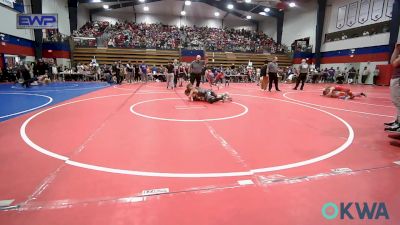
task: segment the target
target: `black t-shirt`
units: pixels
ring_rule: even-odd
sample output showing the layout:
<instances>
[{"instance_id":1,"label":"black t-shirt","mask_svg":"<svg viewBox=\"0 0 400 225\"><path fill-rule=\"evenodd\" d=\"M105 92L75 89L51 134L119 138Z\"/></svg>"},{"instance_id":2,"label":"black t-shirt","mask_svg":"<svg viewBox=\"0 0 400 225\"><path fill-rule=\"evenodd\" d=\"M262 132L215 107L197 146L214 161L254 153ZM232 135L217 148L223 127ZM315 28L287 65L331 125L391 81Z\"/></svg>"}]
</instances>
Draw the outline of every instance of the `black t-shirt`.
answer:
<instances>
[{"instance_id":1,"label":"black t-shirt","mask_svg":"<svg viewBox=\"0 0 400 225\"><path fill-rule=\"evenodd\" d=\"M351 78L353 78L355 76L356 72L356 70L355 69L351 69L348 71L349 75L347 75Z\"/></svg>"},{"instance_id":2,"label":"black t-shirt","mask_svg":"<svg viewBox=\"0 0 400 225\"><path fill-rule=\"evenodd\" d=\"M174 66L171 64L169 64L165 67L167 68L167 72L170 73L174 73Z\"/></svg>"},{"instance_id":3,"label":"black t-shirt","mask_svg":"<svg viewBox=\"0 0 400 225\"><path fill-rule=\"evenodd\" d=\"M110 69L105 69L103 72L104 75L111 75L111 73Z\"/></svg>"},{"instance_id":4,"label":"black t-shirt","mask_svg":"<svg viewBox=\"0 0 400 225\"><path fill-rule=\"evenodd\" d=\"M136 63L134 66L135 74L139 74L139 67Z\"/></svg>"},{"instance_id":5,"label":"black t-shirt","mask_svg":"<svg viewBox=\"0 0 400 225\"><path fill-rule=\"evenodd\" d=\"M260 72L260 76L263 76L261 77L266 76L267 66L268 65L264 65L261 69Z\"/></svg>"},{"instance_id":6,"label":"black t-shirt","mask_svg":"<svg viewBox=\"0 0 400 225\"><path fill-rule=\"evenodd\" d=\"M133 72L133 66L131 65L130 64L128 68L127 66L127 71L129 72Z\"/></svg>"},{"instance_id":7,"label":"black t-shirt","mask_svg":"<svg viewBox=\"0 0 400 225\"><path fill-rule=\"evenodd\" d=\"M112 65L112 71L115 72L119 71L119 68L118 70L117 65Z\"/></svg>"}]
</instances>

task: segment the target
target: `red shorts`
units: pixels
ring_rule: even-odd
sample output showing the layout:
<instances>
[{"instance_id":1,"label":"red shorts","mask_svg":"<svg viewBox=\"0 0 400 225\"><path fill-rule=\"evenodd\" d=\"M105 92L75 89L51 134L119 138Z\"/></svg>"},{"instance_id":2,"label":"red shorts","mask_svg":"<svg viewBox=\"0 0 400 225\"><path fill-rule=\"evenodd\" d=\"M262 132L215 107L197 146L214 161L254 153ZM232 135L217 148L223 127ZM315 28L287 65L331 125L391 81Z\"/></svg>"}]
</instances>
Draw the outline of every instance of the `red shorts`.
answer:
<instances>
[{"instance_id":1,"label":"red shorts","mask_svg":"<svg viewBox=\"0 0 400 225\"><path fill-rule=\"evenodd\" d=\"M342 87L343 86L336 86L334 90L335 91L345 92L349 92L350 90L350 89Z\"/></svg>"}]
</instances>

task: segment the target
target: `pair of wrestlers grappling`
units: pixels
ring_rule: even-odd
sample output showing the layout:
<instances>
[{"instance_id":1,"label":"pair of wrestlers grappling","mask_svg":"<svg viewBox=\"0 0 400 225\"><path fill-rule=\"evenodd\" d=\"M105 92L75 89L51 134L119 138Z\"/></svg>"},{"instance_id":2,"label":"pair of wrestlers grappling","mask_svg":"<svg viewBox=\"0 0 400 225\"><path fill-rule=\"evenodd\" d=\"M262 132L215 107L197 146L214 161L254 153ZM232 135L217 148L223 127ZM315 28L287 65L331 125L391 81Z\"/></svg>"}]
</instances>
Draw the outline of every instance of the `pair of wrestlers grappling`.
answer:
<instances>
[{"instance_id":1,"label":"pair of wrestlers grappling","mask_svg":"<svg viewBox=\"0 0 400 225\"><path fill-rule=\"evenodd\" d=\"M212 104L219 101L227 102L225 101L232 101L232 99L228 93L225 93L220 95L216 94L213 90L196 87L189 83L186 88L185 93L188 97L190 101L205 101ZM328 97L336 98L345 100L352 99L363 96L366 97L366 94L362 92L360 93L354 93L348 88L340 86L329 86L324 89L322 95Z\"/></svg>"},{"instance_id":2,"label":"pair of wrestlers grappling","mask_svg":"<svg viewBox=\"0 0 400 225\"><path fill-rule=\"evenodd\" d=\"M220 95L216 94L213 90L209 89L199 88L201 87L195 87L190 83L189 83L186 88L185 93L186 97L187 95L190 101L205 101L211 104L220 101L224 102L228 101L232 101L232 99L228 93L225 93Z\"/></svg>"}]
</instances>

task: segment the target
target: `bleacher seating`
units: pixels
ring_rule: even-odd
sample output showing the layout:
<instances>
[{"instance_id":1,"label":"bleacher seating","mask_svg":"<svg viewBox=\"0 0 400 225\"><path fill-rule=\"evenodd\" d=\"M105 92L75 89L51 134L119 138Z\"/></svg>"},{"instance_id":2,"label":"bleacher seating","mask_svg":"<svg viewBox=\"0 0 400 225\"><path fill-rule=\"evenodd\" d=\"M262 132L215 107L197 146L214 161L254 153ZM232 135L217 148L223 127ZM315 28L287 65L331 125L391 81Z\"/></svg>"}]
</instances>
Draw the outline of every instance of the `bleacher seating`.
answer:
<instances>
[{"instance_id":1,"label":"bleacher seating","mask_svg":"<svg viewBox=\"0 0 400 225\"><path fill-rule=\"evenodd\" d=\"M146 64L153 65L165 65L171 60L180 58L180 52L176 50L129 49L123 48L122 49L116 48L75 48L73 51L73 61L76 63L90 63L94 56L99 64L111 64L119 60L126 64L130 59L133 62L139 61L137 62L145 61ZM264 54L242 53L214 52L206 52L206 57L208 60L208 65L213 66L231 66L232 64L239 65L247 65L249 61L253 62L253 66L257 67L261 67L266 59L271 59L275 56L278 56L280 66L289 66L292 64L292 60L285 54Z\"/></svg>"},{"instance_id":2,"label":"bleacher seating","mask_svg":"<svg viewBox=\"0 0 400 225\"><path fill-rule=\"evenodd\" d=\"M247 65L250 60L254 67L261 67L266 59L272 60L273 57L278 56L278 62L280 66L288 66L292 65L292 61L287 54L267 54L245 53L239 53L217 52L206 52L206 56L208 60L208 64L214 66L220 66L221 64L225 67L233 64L238 65Z\"/></svg>"},{"instance_id":3,"label":"bleacher seating","mask_svg":"<svg viewBox=\"0 0 400 225\"><path fill-rule=\"evenodd\" d=\"M129 49L107 48L102 49L100 48L75 48L73 54L73 59L75 63L89 63L94 56L99 64L111 64L115 62L120 60L124 63L126 63L130 60L133 62L139 61L138 62L144 61L150 65L165 65L171 60L175 59L179 59L179 51L171 50L163 50Z\"/></svg>"}]
</instances>

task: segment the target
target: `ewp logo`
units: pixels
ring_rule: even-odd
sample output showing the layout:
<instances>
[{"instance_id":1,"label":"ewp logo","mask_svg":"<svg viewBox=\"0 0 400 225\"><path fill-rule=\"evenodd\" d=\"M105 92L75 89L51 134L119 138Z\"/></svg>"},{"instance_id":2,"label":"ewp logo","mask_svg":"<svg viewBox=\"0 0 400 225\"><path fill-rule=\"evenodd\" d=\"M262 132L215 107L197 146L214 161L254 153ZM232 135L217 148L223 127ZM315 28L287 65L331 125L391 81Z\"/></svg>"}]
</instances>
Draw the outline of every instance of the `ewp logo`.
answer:
<instances>
[{"instance_id":1,"label":"ewp logo","mask_svg":"<svg viewBox=\"0 0 400 225\"><path fill-rule=\"evenodd\" d=\"M353 203L354 202L346 203L340 203L340 208L334 203L330 202L325 204L322 208L322 214L326 219L331 220L335 219L339 215L342 220L346 218L352 220L354 219L354 215L358 216L358 219L366 219L373 220L371 219L377 220L382 218L387 220L389 219L389 215L385 205L385 203L379 202L380 203L374 202L372 206L365 202L361 204L357 202Z\"/></svg>"},{"instance_id":2,"label":"ewp logo","mask_svg":"<svg viewBox=\"0 0 400 225\"><path fill-rule=\"evenodd\" d=\"M22 29L54 29L58 28L58 18L57 14L21 14L17 15L17 28Z\"/></svg>"}]
</instances>

